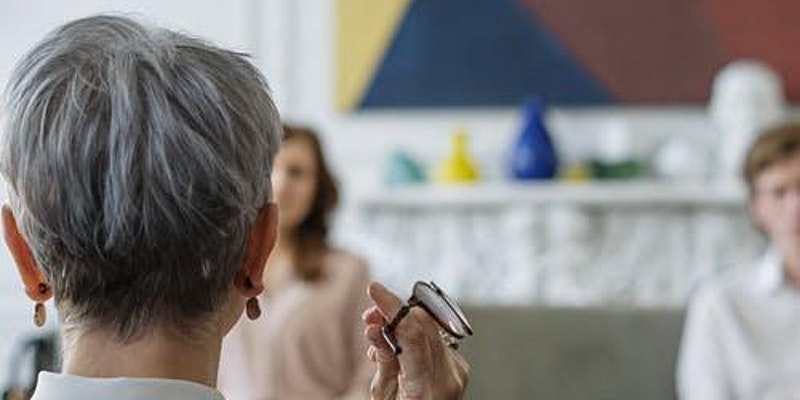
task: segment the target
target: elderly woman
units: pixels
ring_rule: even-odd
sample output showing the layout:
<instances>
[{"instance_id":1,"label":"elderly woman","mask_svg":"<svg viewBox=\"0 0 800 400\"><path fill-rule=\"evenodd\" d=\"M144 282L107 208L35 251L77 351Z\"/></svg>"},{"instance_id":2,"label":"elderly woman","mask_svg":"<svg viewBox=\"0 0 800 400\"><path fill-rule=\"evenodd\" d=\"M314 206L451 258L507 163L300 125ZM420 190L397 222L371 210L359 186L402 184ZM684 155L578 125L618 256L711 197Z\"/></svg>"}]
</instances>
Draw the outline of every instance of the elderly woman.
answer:
<instances>
[{"instance_id":1,"label":"elderly woman","mask_svg":"<svg viewBox=\"0 0 800 400\"><path fill-rule=\"evenodd\" d=\"M43 303L54 297L65 346L63 374L41 373L34 399L222 399L215 387L222 339L246 308L249 319L259 318L258 296L262 292L265 263L276 240L277 210L272 200L269 178L280 140L279 116L259 72L242 56L167 30L145 27L127 18L100 16L73 21L55 30L19 62L6 91L7 121L1 168L9 184L10 206L3 207L4 234L29 297L35 304L34 320L41 324L45 317ZM456 398L462 396L467 375L465 362L441 343L434 322L417 307L392 328L404 351L397 357L381 336L381 327L401 309L402 301L376 283L368 291L375 305L364 314L370 359L378 364L371 391L375 398Z\"/></svg>"}]
</instances>

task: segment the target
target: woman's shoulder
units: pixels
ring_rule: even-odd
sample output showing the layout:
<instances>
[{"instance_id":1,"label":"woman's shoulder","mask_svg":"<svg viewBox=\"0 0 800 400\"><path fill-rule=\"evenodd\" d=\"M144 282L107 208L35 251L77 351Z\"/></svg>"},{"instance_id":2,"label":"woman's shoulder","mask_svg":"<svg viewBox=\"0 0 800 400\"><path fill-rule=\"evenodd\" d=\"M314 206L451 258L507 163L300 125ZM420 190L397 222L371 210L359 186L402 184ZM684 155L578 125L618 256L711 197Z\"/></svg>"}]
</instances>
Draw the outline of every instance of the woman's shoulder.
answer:
<instances>
[{"instance_id":1,"label":"woman's shoulder","mask_svg":"<svg viewBox=\"0 0 800 400\"><path fill-rule=\"evenodd\" d=\"M345 249L339 248L331 248L327 251L326 260L328 264L347 266L358 269L368 269L368 265L365 259L358 255Z\"/></svg>"},{"instance_id":2,"label":"woman's shoulder","mask_svg":"<svg viewBox=\"0 0 800 400\"><path fill-rule=\"evenodd\" d=\"M344 275L358 279L369 279L370 273L368 263L361 256L341 248L332 248L327 251L326 258L326 269L337 275Z\"/></svg>"}]
</instances>

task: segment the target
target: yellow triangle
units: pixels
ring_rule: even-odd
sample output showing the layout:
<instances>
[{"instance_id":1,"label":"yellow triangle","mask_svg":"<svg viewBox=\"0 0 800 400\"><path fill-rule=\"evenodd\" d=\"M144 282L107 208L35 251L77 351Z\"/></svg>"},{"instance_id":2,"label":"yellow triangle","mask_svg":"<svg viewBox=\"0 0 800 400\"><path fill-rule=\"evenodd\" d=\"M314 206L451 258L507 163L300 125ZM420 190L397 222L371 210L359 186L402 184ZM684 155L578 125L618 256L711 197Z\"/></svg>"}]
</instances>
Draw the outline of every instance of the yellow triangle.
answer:
<instances>
[{"instance_id":1,"label":"yellow triangle","mask_svg":"<svg viewBox=\"0 0 800 400\"><path fill-rule=\"evenodd\" d=\"M337 19L338 26L337 51L336 108L343 111L353 110L359 104L366 92L400 24L410 5L412 0L338 0Z\"/></svg>"}]
</instances>

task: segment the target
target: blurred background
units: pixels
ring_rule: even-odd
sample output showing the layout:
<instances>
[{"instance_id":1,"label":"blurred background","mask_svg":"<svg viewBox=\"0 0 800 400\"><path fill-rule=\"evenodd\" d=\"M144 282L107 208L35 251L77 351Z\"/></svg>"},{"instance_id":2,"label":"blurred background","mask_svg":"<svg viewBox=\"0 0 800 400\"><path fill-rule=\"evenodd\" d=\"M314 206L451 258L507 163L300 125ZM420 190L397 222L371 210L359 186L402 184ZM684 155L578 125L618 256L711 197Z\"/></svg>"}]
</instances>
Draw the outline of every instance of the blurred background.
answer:
<instances>
[{"instance_id":1,"label":"blurred background","mask_svg":"<svg viewBox=\"0 0 800 400\"><path fill-rule=\"evenodd\" d=\"M434 280L467 308L478 331L464 346L474 365L473 398L590 398L668 398L673 397L673 367L686 299L705 277L756 257L765 245L746 215L746 194L738 178L740 156L758 129L794 112L788 105L799 95L797 52L791 45L800 8L789 1L682 1L498 0L83 0L61 1L3 0L0 4L0 85L5 86L16 60L49 30L71 19L101 12L125 13L202 37L248 54L267 77L284 120L318 129L345 196L336 218L335 242L364 256L376 278L407 295L415 280ZM0 379L25 379L13 353L27 335L38 333L31 323L32 305L25 297L4 245L0 262Z\"/></svg>"}]
</instances>

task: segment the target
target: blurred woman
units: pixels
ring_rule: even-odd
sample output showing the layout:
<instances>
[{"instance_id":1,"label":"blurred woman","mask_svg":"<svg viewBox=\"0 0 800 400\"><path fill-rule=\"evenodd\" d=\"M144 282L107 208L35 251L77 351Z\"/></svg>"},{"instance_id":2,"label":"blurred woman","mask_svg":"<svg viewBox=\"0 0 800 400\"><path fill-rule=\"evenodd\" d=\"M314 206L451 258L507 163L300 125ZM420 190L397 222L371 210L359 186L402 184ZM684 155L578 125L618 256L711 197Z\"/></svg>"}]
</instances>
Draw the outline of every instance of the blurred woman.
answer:
<instances>
[{"instance_id":1,"label":"blurred woman","mask_svg":"<svg viewBox=\"0 0 800 400\"><path fill-rule=\"evenodd\" d=\"M360 314L370 305L365 290L369 282L369 273L365 263L354 255L332 247L328 240L330 219L338 200L337 184L328 167L317 135L311 129L285 126L283 145L276 159L272 175L273 192L280 211L278 241L275 251L269 260L264 278L265 292L261 297L267 317L256 323L240 322L226 339L220 373L220 388L231 400L367 398L373 368L365 356L369 344L363 337L364 326Z\"/></svg>"}]
</instances>

